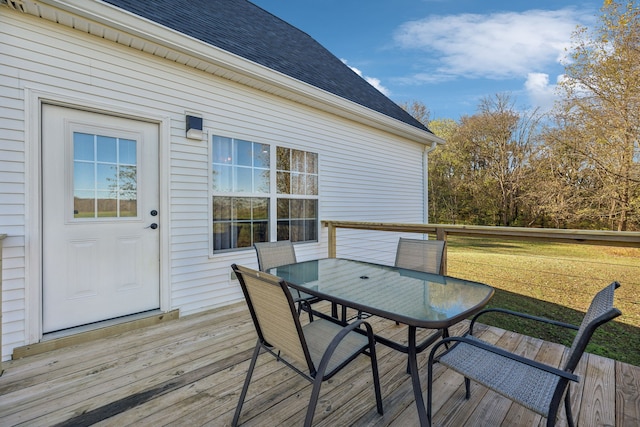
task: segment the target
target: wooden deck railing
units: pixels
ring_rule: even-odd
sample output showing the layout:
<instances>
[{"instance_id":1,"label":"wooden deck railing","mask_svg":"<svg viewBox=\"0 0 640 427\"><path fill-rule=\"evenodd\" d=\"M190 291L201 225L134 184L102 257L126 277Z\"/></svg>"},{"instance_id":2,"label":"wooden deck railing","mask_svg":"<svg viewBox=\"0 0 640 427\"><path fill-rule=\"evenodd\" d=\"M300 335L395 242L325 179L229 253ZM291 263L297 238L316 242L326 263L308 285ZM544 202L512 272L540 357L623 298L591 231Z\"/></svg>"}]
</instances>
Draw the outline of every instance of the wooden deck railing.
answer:
<instances>
[{"instance_id":1,"label":"wooden deck railing","mask_svg":"<svg viewBox=\"0 0 640 427\"><path fill-rule=\"evenodd\" d=\"M562 229L511 227L433 224L390 223L342 221L322 220L323 226L328 227L328 255L331 259L336 257L337 249L337 228L410 233L417 233L434 235L437 240L447 240L447 236L452 235L501 239L512 239L530 241L542 241L629 247L640 247L640 232L625 232L590 230ZM443 269L446 273L446 252L443 261Z\"/></svg>"}]
</instances>

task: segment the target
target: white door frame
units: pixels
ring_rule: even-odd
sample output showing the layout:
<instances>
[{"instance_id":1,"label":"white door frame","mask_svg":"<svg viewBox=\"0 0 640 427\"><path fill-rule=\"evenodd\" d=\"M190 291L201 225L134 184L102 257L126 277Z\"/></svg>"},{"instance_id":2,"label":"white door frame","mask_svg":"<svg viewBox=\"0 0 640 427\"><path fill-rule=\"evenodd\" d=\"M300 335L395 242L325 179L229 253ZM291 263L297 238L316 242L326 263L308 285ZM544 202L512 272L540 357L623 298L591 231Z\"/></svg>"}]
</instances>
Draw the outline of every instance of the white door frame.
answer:
<instances>
[{"instance_id":1,"label":"white door frame","mask_svg":"<svg viewBox=\"0 0 640 427\"><path fill-rule=\"evenodd\" d=\"M160 116L154 112L141 109L133 110L128 106L103 103L93 97L79 98L70 94L56 93L34 88L25 88L25 215L26 219L25 230L25 326L27 345L41 341L43 335L42 320L42 310L43 306L42 293L43 276L42 265L42 189L41 185L42 173L41 142L42 104L51 104L99 113L119 116L131 119L157 123L159 128L159 169L160 267L160 310L166 312L172 309L170 305L170 288L169 247L170 237L169 186L170 117Z\"/></svg>"}]
</instances>

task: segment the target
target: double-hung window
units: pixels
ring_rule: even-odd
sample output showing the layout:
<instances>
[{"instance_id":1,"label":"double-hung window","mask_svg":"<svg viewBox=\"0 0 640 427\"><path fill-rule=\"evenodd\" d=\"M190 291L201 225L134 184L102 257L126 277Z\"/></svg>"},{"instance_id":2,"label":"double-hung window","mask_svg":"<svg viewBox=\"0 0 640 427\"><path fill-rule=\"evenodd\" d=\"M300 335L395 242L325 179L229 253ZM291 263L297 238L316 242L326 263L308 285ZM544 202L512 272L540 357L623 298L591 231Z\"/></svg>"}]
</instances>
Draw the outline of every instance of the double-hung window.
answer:
<instances>
[{"instance_id":1,"label":"double-hung window","mask_svg":"<svg viewBox=\"0 0 640 427\"><path fill-rule=\"evenodd\" d=\"M251 247L253 243L277 240L290 240L294 242L317 241L318 225L318 157L316 153L226 137L212 136L212 188L212 207L213 251L224 251Z\"/></svg>"}]
</instances>

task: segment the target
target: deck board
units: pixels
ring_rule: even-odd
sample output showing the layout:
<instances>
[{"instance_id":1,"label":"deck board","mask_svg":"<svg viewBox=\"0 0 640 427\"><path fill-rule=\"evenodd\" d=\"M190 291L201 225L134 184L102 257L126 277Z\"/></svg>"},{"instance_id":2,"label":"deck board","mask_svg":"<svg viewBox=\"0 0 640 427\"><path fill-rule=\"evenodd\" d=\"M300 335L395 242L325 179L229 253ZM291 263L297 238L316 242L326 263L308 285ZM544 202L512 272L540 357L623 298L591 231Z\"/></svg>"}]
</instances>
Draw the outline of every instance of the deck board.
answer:
<instances>
[{"instance_id":1,"label":"deck board","mask_svg":"<svg viewBox=\"0 0 640 427\"><path fill-rule=\"evenodd\" d=\"M47 426L51 425L144 426L178 425L193 426L221 426L230 424L255 343L256 337L247 309L240 304L152 326L3 363L6 372L0 377L0 425ZM313 425L324 426L345 425L386 427L413 426L418 424L410 376L406 374L406 355L379 345L377 351L385 415L381 416L376 412L369 359L364 357L323 385ZM572 403L580 426L612 425L622 427L638 425L640 416L640 368L593 355L585 355L577 371L584 381L572 387ZM434 425L542 425L546 419L472 382L471 400L464 399L463 377L437 364L434 370ZM301 425L311 390L310 383L268 355L262 355L258 361L241 417L241 424L248 426L275 425ZM559 364L566 347L480 325L478 331L483 339L551 364ZM397 340L406 340L406 327L375 317L368 319L377 332ZM427 352L417 356L426 399L426 372ZM460 335L466 327L466 322L451 329L451 335ZM559 426L566 423L563 409L559 414Z\"/></svg>"}]
</instances>

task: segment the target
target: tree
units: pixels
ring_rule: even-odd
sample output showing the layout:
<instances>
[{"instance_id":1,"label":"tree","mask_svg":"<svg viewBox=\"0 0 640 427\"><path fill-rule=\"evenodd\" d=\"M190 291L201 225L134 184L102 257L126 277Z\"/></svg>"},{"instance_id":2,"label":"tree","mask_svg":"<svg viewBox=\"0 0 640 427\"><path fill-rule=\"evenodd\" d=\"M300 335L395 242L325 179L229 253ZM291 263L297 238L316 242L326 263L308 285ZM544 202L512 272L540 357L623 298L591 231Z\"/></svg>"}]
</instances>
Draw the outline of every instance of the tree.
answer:
<instances>
[{"instance_id":1,"label":"tree","mask_svg":"<svg viewBox=\"0 0 640 427\"><path fill-rule=\"evenodd\" d=\"M583 213L597 223L605 224L620 231L627 230L631 221L635 229L640 225L640 146L640 11L631 0L626 5L610 0L606 0L602 9L601 26L592 34L585 28L580 28L574 33L575 46L570 56L571 62L565 66L566 77L559 85L563 98L555 110L556 120L563 125L562 131L551 132L549 143L562 145L555 151L564 151L582 163L581 171L595 181L590 183L582 208Z\"/></svg>"},{"instance_id":2,"label":"tree","mask_svg":"<svg viewBox=\"0 0 640 427\"><path fill-rule=\"evenodd\" d=\"M457 137L463 140L471 155L467 179L469 187L469 193L474 200L476 222L483 224L499 224L505 226L514 225L519 221L521 201L531 153L537 141L540 116L537 112L525 113L517 111L509 94L498 94L493 97L488 97L481 100L476 115L461 117L460 127Z\"/></svg>"},{"instance_id":3,"label":"tree","mask_svg":"<svg viewBox=\"0 0 640 427\"><path fill-rule=\"evenodd\" d=\"M434 223L448 223L455 224L459 222L460 214L465 211L465 204L468 199L463 196L464 180L464 174L468 167L467 154L459 145L460 140L455 138L459 125L453 119L439 119L430 122L428 127L439 137L447 141L444 146L440 146L434 151L429 154L428 163L429 175L428 179L429 191L429 222Z\"/></svg>"},{"instance_id":4,"label":"tree","mask_svg":"<svg viewBox=\"0 0 640 427\"><path fill-rule=\"evenodd\" d=\"M397 104L420 122L426 126L429 123L431 114L427 106L423 102L416 100L410 102L406 102Z\"/></svg>"}]
</instances>

